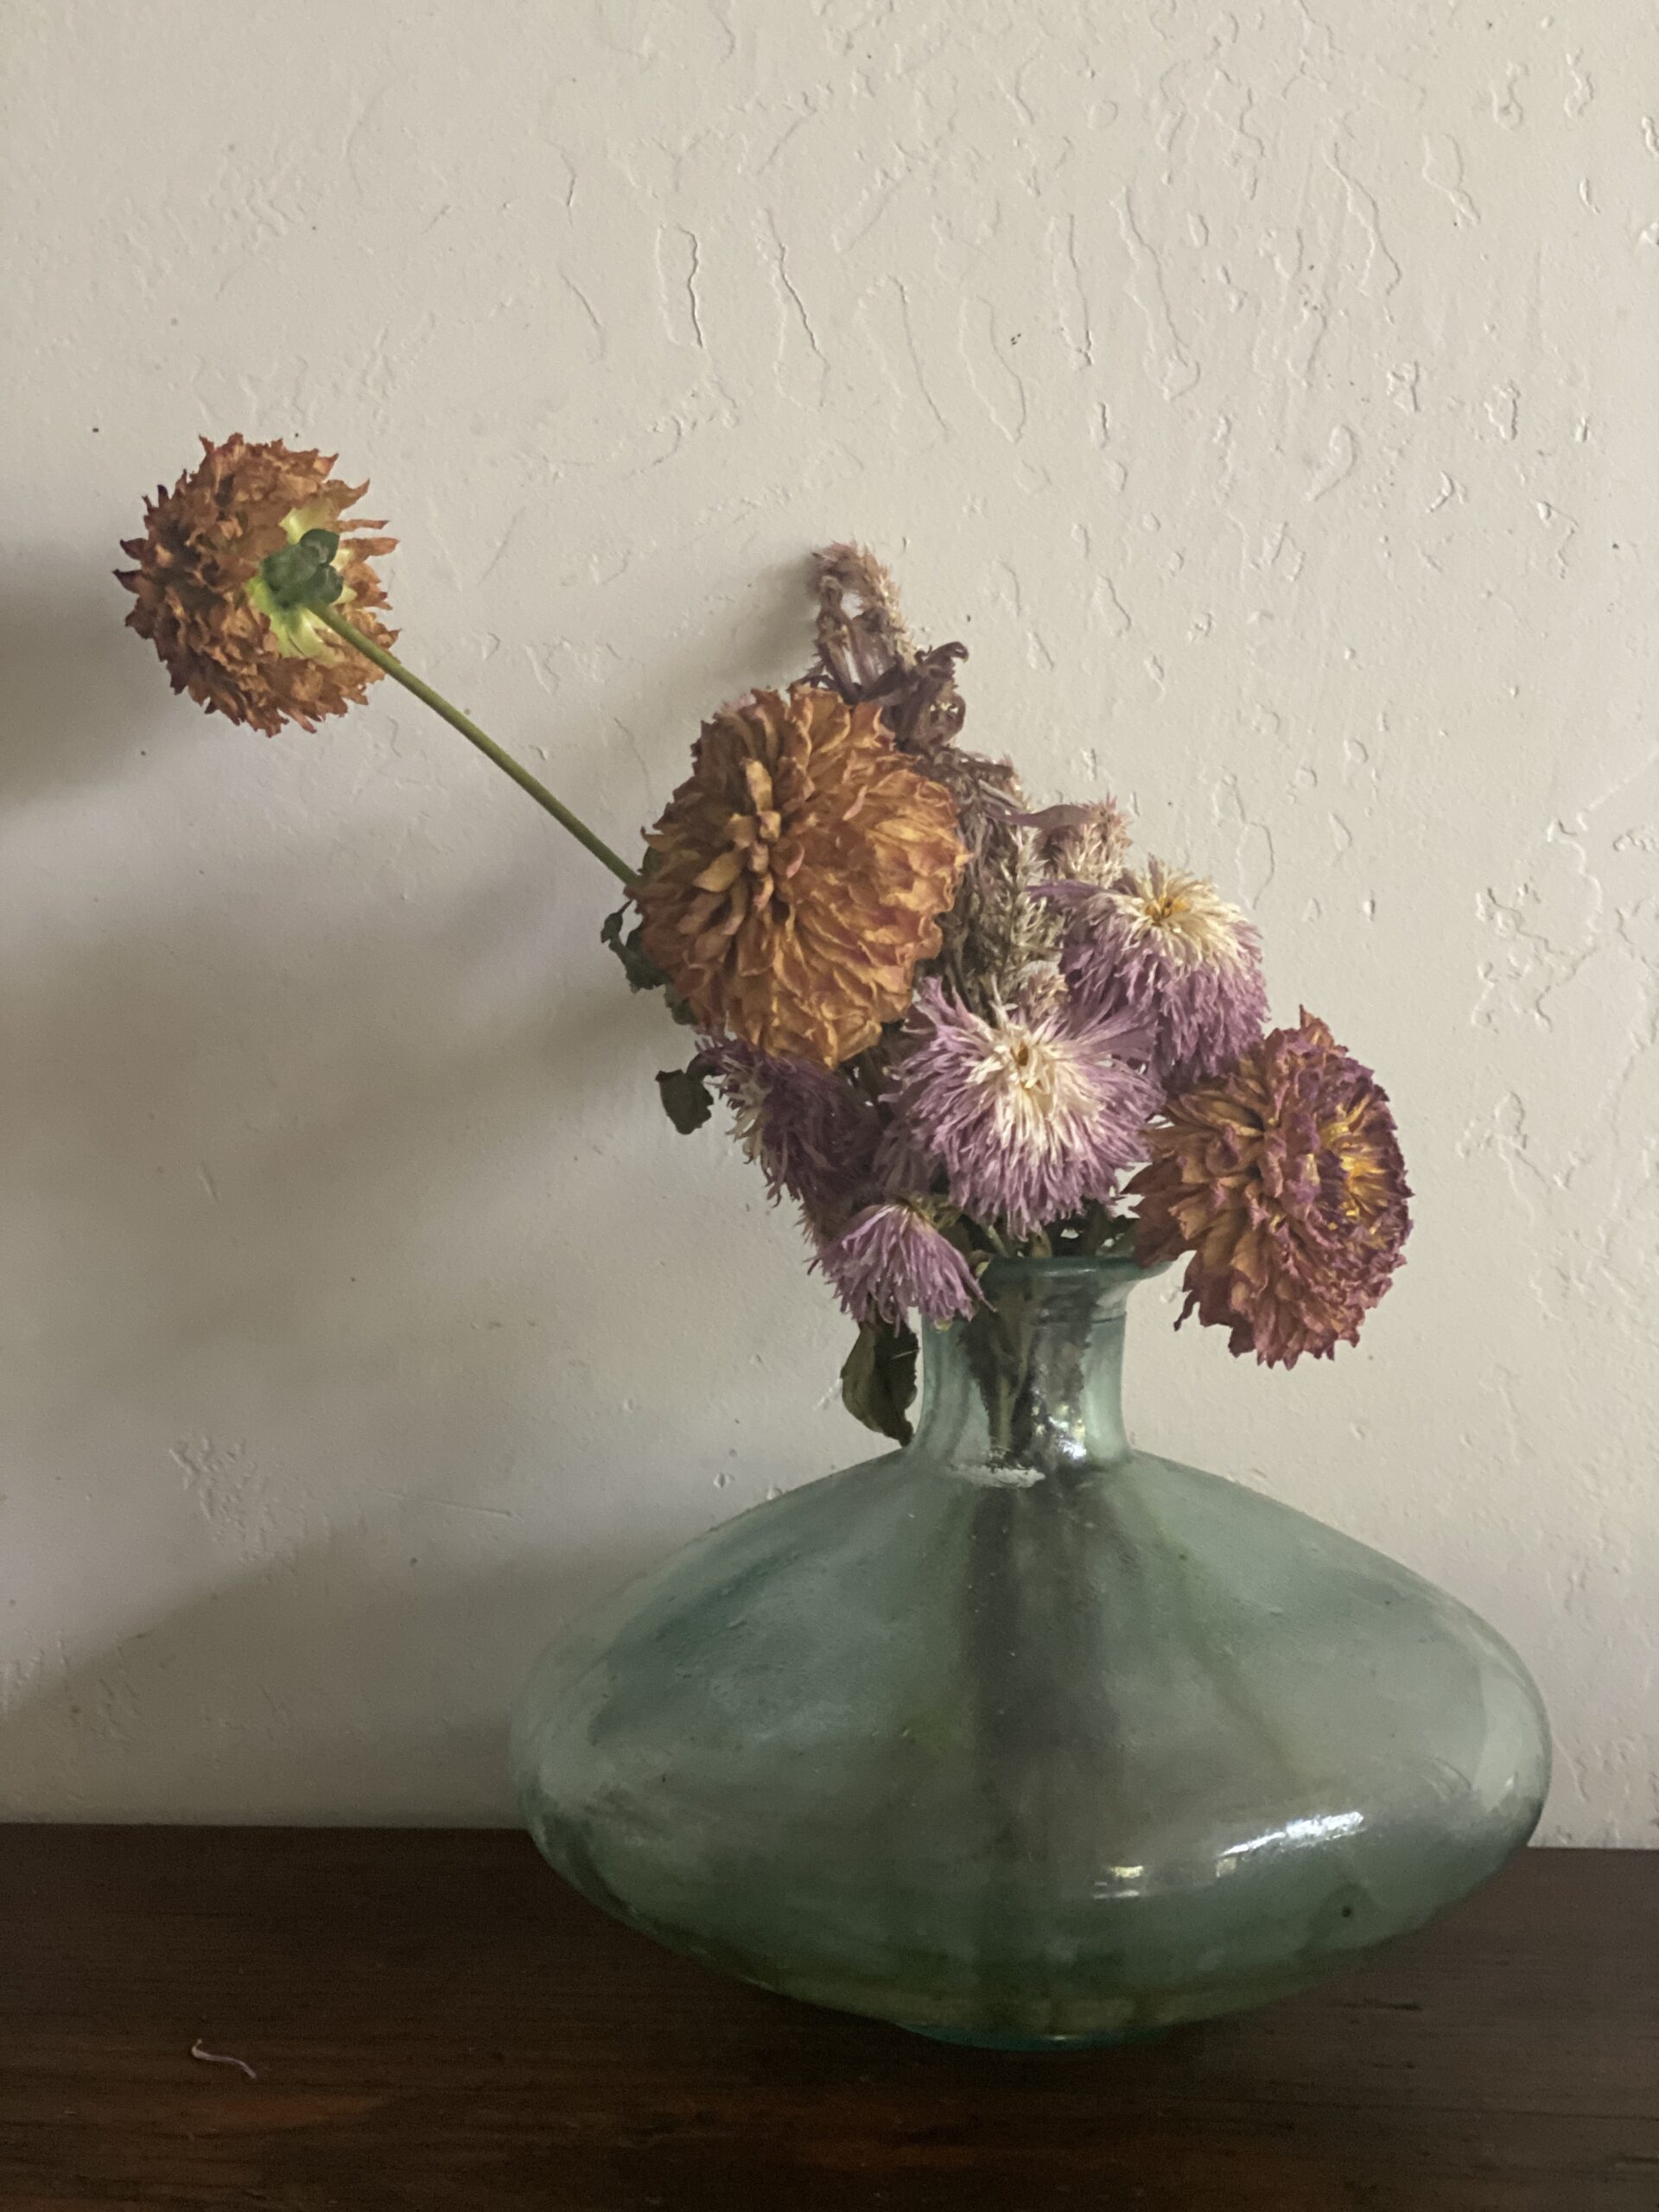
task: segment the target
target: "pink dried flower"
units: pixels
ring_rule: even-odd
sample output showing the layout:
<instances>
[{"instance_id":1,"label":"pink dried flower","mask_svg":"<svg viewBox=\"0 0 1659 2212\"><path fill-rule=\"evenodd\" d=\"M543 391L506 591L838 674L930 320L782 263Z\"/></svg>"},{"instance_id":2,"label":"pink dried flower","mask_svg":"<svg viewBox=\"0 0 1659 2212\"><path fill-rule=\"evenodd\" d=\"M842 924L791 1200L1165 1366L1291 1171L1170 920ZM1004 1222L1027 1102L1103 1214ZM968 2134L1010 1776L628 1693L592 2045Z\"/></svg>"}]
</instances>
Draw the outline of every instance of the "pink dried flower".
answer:
<instances>
[{"instance_id":1,"label":"pink dried flower","mask_svg":"<svg viewBox=\"0 0 1659 2212\"><path fill-rule=\"evenodd\" d=\"M1336 1044L1327 1026L1304 1012L1299 1027L1274 1031L1221 1079L1198 1085L1166 1103L1165 1123L1149 1132L1151 1159L1129 1187L1141 1202L1135 1243L1143 1264L1189 1254L1182 1318L1196 1309L1202 1323L1227 1326L1234 1355L1254 1350L1262 1363L1291 1365L1303 1353L1329 1357L1337 1341L1356 1342L1361 1320L1387 1289L1409 1229L1408 1188L1389 1100L1371 1073Z\"/></svg>"},{"instance_id":2,"label":"pink dried flower","mask_svg":"<svg viewBox=\"0 0 1659 2212\"><path fill-rule=\"evenodd\" d=\"M1126 871L1109 890L1082 890L1070 884L1046 886L1048 895L1062 902L1070 919L1061 962L1070 990L1082 1005L1098 1010L1116 1006L1137 1017L1153 1032L1153 1057L1165 1083L1174 1090L1217 1073L1261 1038L1268 1013L1259 936L1253 925L1205 880L1152 859L1143 872Z\"/></svg>"},{"instance_id":3,"label":"pink dried flower","mask_svg":"<svg viewBox=\"0 0 1659 2212\"><path fill-rule=\"evenodd\" d=\"M825 1236L874 1193L874 1166L881 1133L881 1115L869 1096L843 1073L831 1072L805 1061L766 1054L736 1039L704 1037L699 1046L734 1116L734 1132L747 1157L760 1165L774 1202L785 1192L798 1201L816 1233Z\"/></svg>"},{"instance_id":4,"label":"pink dried flower","mask_svg":"<svg viewBox=\"0 0 1659 2212\"><path fill-rule=\"evenodd\" d=\"M889 1100L896 1116L895 1141L944 1173L951 1198L969 1215L1001 1223L1017 1236L1076 1212L1087 1200L1109 1198L1122 1168L1145 1155L1142 1129L1160 1103L1160 1090L1141 1065L1149 1046L1145 1023L1123 1010L1091 1011L1060 997L1027 1001L982 1018L931 978L919 989L895 1056Z\"/></svg>"},{"instance_id":5,"label":"pink dried flower","mask_svg":"<svg viewBox=\"0 0 1659 2212\"><path fill-rule=\"evenodd\" d=\"M838 1236L821 1244L817 1260L849 1313L862 1324L882 1319L897 1325L910 1313L937 1326L969 1315L983 1300L966 1258L933 1222L925 1203L899 1198L871 1205L858 1212Z\"/></svg>"}]
</instances>

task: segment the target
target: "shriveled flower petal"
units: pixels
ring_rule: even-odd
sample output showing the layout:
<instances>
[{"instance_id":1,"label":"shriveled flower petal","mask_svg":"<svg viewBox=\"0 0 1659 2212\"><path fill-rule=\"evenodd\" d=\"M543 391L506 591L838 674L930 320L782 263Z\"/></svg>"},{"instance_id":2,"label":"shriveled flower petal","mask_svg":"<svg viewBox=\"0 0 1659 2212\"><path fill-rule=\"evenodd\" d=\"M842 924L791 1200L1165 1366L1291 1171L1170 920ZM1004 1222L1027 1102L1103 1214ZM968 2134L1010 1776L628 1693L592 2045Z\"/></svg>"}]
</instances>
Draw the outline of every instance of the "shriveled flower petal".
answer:
<instances>
[{"instance_id":1,"label":"shriveled flower petal","mask_svg":"<svg viewBox=\"0 0 1659 2212\"><path fill-rule=\"evenodd\" d=\"M1092 803L1056 804L1023 816L1022 822L1039 834L1039 859L1047 876L1101 889L1110 888L1121 876L1131 846L1127 819L1116 801L1109 798Z\"/></svg>"},{"instance_id":2,"label":"shriveled flower petal","mask_svg":"<svg viewBox=\"0 0 1659 2212\"><path fill-rule=\"evenodd\" d=\"M817 551L814 559L816 585L820 604L817 631L819 659L836 688L849 701L869 696L914 665L917 652L899 608L896 585L886 568L868 548L839 543Z\"/></svg>"},{"instance_id":3,"label":"shriveled flower petal","mask_svg":"<svg viewBox=\"0 0 1659 2212\"><path fill-rule=\"evenodd\" d=\"M1090 1008L1122 1007L1145 1021L1153 1031L1154 1059L1166 1083L1176 1090L1217 1072L1262 1037L1268 1010L1259 935L1252 925L1205 880L1152 858L1144 871L1122 873L1110 889L1088 889L1069 882L1045 887L1068 917L1061 963L1073 996Z\"/></svg>"},{"instance_id":4,"label":"shriveled flower petal","mask_svg":"<svg viewBox=\"0 0 1659 2212\"><path fill-rule=\"evenodd\" d=\"M656 862L636 890L645 948L707 1028L728 1032L767 1053L833 1068L868 1046L907 1007L915 967L940 949L939 915L951 906L964 856L950 794L894 750L875 705L849 705L835 692L799 683L786 695L761 690L729 707L702 728L692 769L648 838Z\"/></svg>"},{"instance_id":5,"label":"shriveled flower petal","mask_svg":"<svg viewBox=\"0 0 1659 2212\"><path fill-rule=\"evenodd\" d=\"M889 1101L895 1115L894 1144L944 1173L951 1197L964 1211L1022 1236L1114 1193L1120 1171L1145 1154L1142 1130L1160 1103L1160 1090L1141 1065L1150 1041L1142 1021L1121 1011L1094 1014L1061 998L1015 1006L982 1018L930 978L920 988L895 1056Z\"/></svg>"},{"instance_id":6,"label":"shriveled flower petal","mask_svg":"<svg viewBox=\"0 0 1659 2212\"><path fill-rule=\"evenodd\" d=\"M265 558L312 528L339 532L340 610L376 642L388 647L397 635L378 618L386 597L371 560L394 549L394 538L360 535L383 525L343 516L368 490L331 476L334 457L289 448L280 442L251 444L238 435L217 445L203 438L203 461L146 505L144 536L122 542L137 567L117 576L136 598L126 624L154 645L174 683L206 708L270 734L291 720L306 729L361 701L381 671L307 614L284 615L266 603L257 573Z\"/></svg>"},{"instance_id":7,"label":"shriveled flower petal","mask_svg":"<svg viewBox=\"0 0 1659 2212\"><path fill-rule=\"evenodd\" d=\"M760 1165L773 1200L786 1193L797 1200L816 1235L826 1237L875 1194L874 1164L882 1129L879 1110L868 1094L845 1077L804 1061L769 1056L739 1040L704 1037L700 1050L713 1066L717 1084L734 1111L736 1135L747 1157Z\"/></svg>"},{"instance_id":8,"label":"shriveled flower petal","mask_svg":"<svg viewBox=\"0 0 1659 2212\"><path fill-rule=\"evenodd\" d=\"M1139 1199L1137 1255L1145 1264L1189 1253L1182 1319L1196 1310L1202 1323L1228 1327L1233 1354L1254 1351L1263 1363L1291 1365L1301 1355L1330 1356L1337 1341L1356 1342L1361 1321L1387 1289L1409 1229L1408 1189L1389 1101L1372 1074L1335 1043L1326 1025L1304 1012L1299 1027L1277 1030L1244 1054L1234 1069L1167 1102L1164 1123L1149 1131L1150 1160L1128 1187Z\"/></svg>"},{"instance_id":9,"label":"shriveled flower petal","mask_svg":"<svg viewBox=\"0 0 1659 2212\"><path fill-rule=\"evenodd\" d=\"M937 1326L967 1316L984 1301L966 1258L929 1218L925 1206L906 1199L874 1204L859 1212L839 1235L821 1245L817 1260L849 1313L861 1323L883 1319L896 1325L911 1313Z\"/></svg>"}]
</instances>

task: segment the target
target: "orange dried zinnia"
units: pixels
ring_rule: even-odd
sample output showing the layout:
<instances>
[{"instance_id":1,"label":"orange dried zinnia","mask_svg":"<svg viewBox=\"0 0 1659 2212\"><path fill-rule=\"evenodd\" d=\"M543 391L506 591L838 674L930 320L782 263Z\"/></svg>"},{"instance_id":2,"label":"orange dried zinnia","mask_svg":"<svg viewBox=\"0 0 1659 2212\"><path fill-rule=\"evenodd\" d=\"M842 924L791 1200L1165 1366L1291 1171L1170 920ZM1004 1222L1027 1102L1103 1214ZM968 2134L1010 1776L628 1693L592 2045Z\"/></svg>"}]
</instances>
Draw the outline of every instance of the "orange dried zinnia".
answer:
<instances>
[{"instance_id":1,"label":"orange dried zinnia","mask_svg":"<svg viewBox=\"0 0 1659 2212\"><path fill-rule=\"evenodd\" d=\"M334 563L343 583L336 605L365 634L387 647L397 637L374 613L386 598L370 558L392 550L394 538L361 536L383 525L341 517L367 491L331 476L334 456L291 449L280 442L250 443L238 434L218 446L203 438L204 459L145 506L146 535L122 543L138 566L117 576L136 598L127 625L154 644L176 691L186 690L204 707L272 734L290 720L307 728L362 700L380 671L306 610L275 607L258 576L263 560L314 528L340 533Z\"/></svg>"},{"instance_id":2,"label":"orange dried zinnia","mask_svg":"<svg viewBox=\"0 0 1659 2212\"><path fill-rule=\"evenodd\" d=\"M647 839L656 862L633 893L643 914L642 944L705 1027L728 1032L765 1052L833 1067L868 1046L909 1005L915 967L940 950L939 915L951 906L964 858L950 794L894 750L876 705L850 705L836 692L798 683L786 695L760 690L706 722L694 752L694 767Z\"/></svg>"}]
</instances>

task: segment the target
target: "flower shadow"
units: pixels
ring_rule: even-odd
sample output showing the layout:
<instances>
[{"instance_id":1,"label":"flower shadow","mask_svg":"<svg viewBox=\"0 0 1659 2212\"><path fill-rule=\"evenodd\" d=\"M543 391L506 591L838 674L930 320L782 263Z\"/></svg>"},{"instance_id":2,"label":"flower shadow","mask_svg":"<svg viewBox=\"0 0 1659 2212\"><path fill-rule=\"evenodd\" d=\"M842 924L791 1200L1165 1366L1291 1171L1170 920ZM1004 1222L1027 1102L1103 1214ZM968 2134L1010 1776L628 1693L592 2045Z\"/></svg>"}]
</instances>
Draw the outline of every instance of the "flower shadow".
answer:
<instances>
[{"instance_id":1,"label":"flower shadow","mask_svg":"<svg viewBox=\"0 0 1659 2212\"><path fill-rule=\"evenodd\" d=\"M122 557L115 550L109 565L99 570L63 564L60 554L22 560L30 585L0 596L0 662L6 669L6 734L0 746L0 793L13 802L100 779L127 758L145 749L145 731L154 731L158 683L165 698L166 681L149 654L122 626L131 601L110 571Z\"/></svg>"},{"instance_id":2,"label":"flower shadow","mask_svg":"<svg viewBox=\"0 0 1659 2212\"><path fill-rule=\"evenodd\" d=\"M283 899L292 854L241 862L242 902L185 880L48 941L17 979L15 1039L29 1077L0 1138L0 1184L29 1313L14 1370L10 1580L16 1604L0 1655L0 1797L20 1816L501 1818L500 1713L535 1649L575 1604L732 1510L790 1458L791 1415L751 1407L754 1362L798 1360L802 1314L778 1295L796 1263L787 1229L753 1253L760 1193L735 1157L672 1132L642 1079L686 1046L653 1001L632 999L597 944L559 967L532 916L546 897L536 849L468 875L440 902L387 904L350 866L311 870L309 902ZM715 1414L690 1433L664 1414L684 1386L641 1370L640 1346L668 1340ZM113 1628L130 1631L97 1660L80 1656Z\"/></svg>"}]
</instances>

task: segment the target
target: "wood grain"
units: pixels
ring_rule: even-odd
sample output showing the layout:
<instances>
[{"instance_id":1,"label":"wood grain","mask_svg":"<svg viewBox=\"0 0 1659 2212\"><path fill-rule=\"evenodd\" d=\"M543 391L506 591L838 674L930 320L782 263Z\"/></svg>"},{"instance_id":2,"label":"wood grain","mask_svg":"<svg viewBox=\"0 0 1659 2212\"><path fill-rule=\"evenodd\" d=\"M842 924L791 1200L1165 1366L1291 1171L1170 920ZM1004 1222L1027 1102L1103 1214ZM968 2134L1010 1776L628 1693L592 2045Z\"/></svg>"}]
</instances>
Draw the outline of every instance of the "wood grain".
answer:
<instances>
[{"instance_id":1,"label":"wood grain","mask_svg":"<svg viewBox=\"0 0 1659 2212\"><path fill-rule=\"evenodd\" d=\"M518 1834L490 1832L0 1827L0 2204L6 2212L197 2212L223 2207L322 2212L454 2206L470 2212L1659 2212L1659 1853L1532 1853L1454 1915L1344 1980L1262 2012L1125 2051L1026 2058L957 2051L727 1982L615 1927L562 1885ZM194 2040L252 2063L259 2079L189 2056Z\"/></svg>"}]
</instances>

